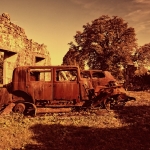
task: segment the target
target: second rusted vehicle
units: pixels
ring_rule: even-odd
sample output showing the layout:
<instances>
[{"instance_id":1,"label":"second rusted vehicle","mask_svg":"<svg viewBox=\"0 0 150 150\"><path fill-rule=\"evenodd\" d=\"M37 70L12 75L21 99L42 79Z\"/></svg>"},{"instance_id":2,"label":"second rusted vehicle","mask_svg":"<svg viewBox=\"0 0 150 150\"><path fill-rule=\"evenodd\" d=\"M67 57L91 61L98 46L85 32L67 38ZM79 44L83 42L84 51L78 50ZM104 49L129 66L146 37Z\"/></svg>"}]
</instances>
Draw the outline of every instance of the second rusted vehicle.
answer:
<instances>
[{"instance_id":1,"label":"second rusted vehicle","mask_svg":"<svg viewBox=\"0 0 150 150\"><path fill-rule=\"evenodd\" d=\"M81 73L81 77L84 78L85 78L90 81L94 89L95 101L94 98L91 105L95 107L99 106L108 110L113 109L118 109L123 108L127 101L133 100L137 100L133 97L129 97L127 93L123 87L112 75L109 71L95 70L83 70Z\"/></svg>"},{"instance_id":2,"label":"second rusted vehicle","mask_svg":"<svg viewBox=\"0 0 150 150\"><path fill-rule=\"evenodd\" d=\"M37 112L65 112L70 111L77 108L89 108L94 107L107 108L108 104L110 104L110 110L117 106L121 103L122 107L129 100L134 99L134 98L127 96L120 86L114 86L115 80L109 73L105 73L110 76L106 76L102 81L102 77L94 76L94 72L93 74L91 70L87 72L90 74L89 78L82 75L86 72L81 71L77 66L26 66L20 67L15 68L13 73L12 82L1 89L3 92L1 92L0 106L7 105L10 103L14 103L15 105L13 109L14 112L18 112L26 114L32 114L36 115ZM95 72L95 75L101 73L99 72ZM5 96L3 96L5 92Z\"/></svg>"}]
</instances>

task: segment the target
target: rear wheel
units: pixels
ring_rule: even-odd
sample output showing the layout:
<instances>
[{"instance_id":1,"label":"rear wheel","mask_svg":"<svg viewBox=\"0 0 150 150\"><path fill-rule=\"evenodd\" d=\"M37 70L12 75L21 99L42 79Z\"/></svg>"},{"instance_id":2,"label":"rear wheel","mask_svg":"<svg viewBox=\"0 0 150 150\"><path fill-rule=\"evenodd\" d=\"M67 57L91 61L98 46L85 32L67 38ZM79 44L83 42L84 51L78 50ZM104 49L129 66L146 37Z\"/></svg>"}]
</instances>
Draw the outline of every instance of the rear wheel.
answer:
<instances>
[{"instance_id":1,"label":"rear wheel","mask_svg":"<svg viewBox=\"0 0 150 150\"><path fill-rule=\"evenodd\" d=\"M35 115L36 117L36 113L37 109L35 104L30 103L30 106L28 112L29 110L29 115L34 117ZM29 104L29 103L28 102L28 104Z\"/></svg>"},{"instance_id":2,"label":"rear wheel","mask_svg":"<svg viewBox=\"0 0 150 150\"><path fill-rule=\"evenodd\" d=\"M16 114L17 113L23 114L25 110L25 105L22 103L18 103L14 106L13 110Z\"/></svg>"},{"instance_id":3,"label":"rear wheel","mask_svg":"<svg viewBox=\"0 0 150 150\"><path fill-rule=\"evenodd\" d=\"M105 109L108 111L112 110L111 109L111 104L109 100L108 102L104 103Z\"/></svg>"}]
</instances>

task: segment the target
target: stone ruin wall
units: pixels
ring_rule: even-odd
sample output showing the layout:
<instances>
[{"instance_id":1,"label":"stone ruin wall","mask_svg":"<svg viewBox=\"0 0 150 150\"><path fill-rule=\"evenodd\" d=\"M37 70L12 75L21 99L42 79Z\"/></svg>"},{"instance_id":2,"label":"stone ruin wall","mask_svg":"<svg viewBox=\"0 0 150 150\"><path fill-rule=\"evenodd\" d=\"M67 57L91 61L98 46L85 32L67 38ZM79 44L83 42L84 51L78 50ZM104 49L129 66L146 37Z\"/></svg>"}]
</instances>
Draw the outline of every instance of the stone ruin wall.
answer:
<instances>
[{"instance_id":1,"label":"stone ruin wall","mask_svg":"<svg viewBox=\"0 0 150 150\"><path fill-rule=\"evenodd\" d=\"M11 82L13 69L18 66L35 65L50 65L51 63L50 55L47 49L46 45L42 44L38 44L38 43L33 41L32 39L28 39L25 33L24 29L15 24L11 22L9 14L5 13L4 12L1 16L0 14L0 62L0 70L1 68L0 75L0 82L3 82L3 84L6 84Z\"/></svg>"}]
</instances>

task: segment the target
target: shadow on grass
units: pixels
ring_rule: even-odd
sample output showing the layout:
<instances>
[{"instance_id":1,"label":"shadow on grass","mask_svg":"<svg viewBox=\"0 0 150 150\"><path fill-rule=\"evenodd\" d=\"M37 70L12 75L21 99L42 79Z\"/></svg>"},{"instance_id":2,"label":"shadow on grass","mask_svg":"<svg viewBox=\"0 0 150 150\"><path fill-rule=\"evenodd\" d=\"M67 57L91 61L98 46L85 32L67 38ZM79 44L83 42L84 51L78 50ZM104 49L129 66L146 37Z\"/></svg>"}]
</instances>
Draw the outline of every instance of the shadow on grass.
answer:
<instances>
[{"instance_id":1,"label":"shadow on grass","mask_svg":"<svg viewBox=\"0 0 150 150\"><path fill-rule=\"evenodd\" d=\"M116 117L121 120L124 124L127 124L127 126L120 128L95 128L83 126L82 127L70 126L65 126L57 124L52 125L48 125L36 124L37 125L31 127L30 129L34 132L34 135L33 140L37 141L38 145L33 145L27 144L25 147L26 150L30 150L34 149L41 150L150 150L150 107L146 106L140 106L136 107L132 106L133 107L125 107L125 109L121 111L116 111Z\"/></svg>"}]
</instances>

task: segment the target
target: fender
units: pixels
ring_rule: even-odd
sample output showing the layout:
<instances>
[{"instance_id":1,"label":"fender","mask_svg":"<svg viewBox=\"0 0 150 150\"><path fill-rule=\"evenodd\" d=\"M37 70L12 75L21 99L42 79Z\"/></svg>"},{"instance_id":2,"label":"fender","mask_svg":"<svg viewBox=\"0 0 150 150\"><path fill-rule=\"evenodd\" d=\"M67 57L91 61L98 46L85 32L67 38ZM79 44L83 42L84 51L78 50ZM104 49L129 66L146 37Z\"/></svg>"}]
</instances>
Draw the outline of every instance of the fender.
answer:
<instances>
[{"instance_id":1,"label":"fender","mask_svg":"<svg viewBox=\"0 0 150 150\"><path fill-rule=\"evenodd\" d=\"M29 102L34 104L35 102L35 101L32 96L25 92L20 90L15 90L17 91L13 91L12 96L12 102L19 102L20 101L25 102Z\"/></svg>"}]
</instances>

